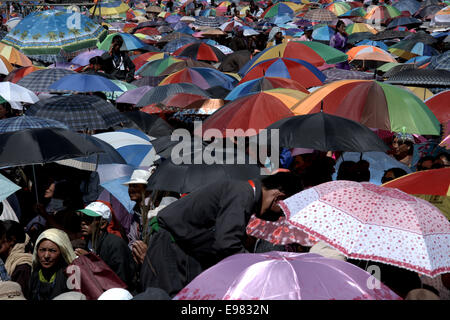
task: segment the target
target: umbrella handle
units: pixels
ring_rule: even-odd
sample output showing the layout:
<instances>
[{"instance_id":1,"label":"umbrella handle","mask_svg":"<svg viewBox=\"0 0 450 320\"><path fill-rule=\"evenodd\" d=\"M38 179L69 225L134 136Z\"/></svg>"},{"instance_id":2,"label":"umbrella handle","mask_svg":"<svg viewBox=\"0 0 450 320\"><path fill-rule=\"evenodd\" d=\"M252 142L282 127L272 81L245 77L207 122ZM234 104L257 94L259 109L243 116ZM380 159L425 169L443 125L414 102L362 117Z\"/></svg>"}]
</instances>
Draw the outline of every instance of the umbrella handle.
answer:
<instances>
[{"instance_id":1,"label":"umbrella handle","mask_svg":"<svg viewBox=\"0 0 450 320\"><path fill-rule=\"evenodd\" d=\"M32 168L34 184L35 194L36 198L36 202L39 203L38 193L37 188L37 181L35 171L35 166L33 163Z\"/></svg>"}]
</instances>

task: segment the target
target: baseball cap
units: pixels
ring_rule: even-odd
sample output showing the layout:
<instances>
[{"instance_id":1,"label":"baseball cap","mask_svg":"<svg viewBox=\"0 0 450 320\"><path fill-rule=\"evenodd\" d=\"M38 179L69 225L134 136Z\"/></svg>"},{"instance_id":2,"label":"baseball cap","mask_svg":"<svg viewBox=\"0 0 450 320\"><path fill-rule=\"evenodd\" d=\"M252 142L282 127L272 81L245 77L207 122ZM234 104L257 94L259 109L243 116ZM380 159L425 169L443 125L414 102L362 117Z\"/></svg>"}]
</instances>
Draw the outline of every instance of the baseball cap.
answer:
<instances>
[{"instance_id":1,"label":"baseball cap","mask_svg":"<svg viewBox=\"0 0 450 320\"><path fill-rule=\"evenodd\" d=\"M129 181L128 181L122 184L124 185L135 184L147 184L147 182L151 174L151 171L147 170L139 169L135 169L137 170L134 170Z\"/></svg>"},{"instance_id":2,"label":"baseball cap","mask_svg":"<svg viewBox=\"0 0 450 320\"><path fill-rule=\"evenodd\" d=\"M111 221L112 216L111 211L111 209L105 204L99 201L96 201L91 203L83 209L79 210L78 211L92 217L101 217L107 221Z\"/></svg>"}]
</instances>

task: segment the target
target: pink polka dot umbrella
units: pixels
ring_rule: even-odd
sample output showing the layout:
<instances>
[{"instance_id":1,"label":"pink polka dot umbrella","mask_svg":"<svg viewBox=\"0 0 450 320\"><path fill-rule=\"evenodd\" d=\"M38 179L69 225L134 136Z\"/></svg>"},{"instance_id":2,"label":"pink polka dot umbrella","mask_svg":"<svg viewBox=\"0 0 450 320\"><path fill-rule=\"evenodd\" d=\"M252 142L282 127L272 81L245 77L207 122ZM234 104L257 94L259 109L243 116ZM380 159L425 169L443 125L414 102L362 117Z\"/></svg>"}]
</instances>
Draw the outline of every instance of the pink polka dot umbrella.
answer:
<instances>
[{"instance_id":1,"label":"pink polka dot umbrella","mask_svg":"<svg viewBox=\"0 0 450 320\"><path fill-rule=\"evenodd\" d=\"M349 181L331 181L303 191L285 200L279 202L289 222L314 237L327 243L352 259L369 260L393 265L433 277L450 271L450 223L447 219L437 208L426 201L407 194L397 189L382 187L367 183L360 183Z\"/></svg>"}]
</instances>

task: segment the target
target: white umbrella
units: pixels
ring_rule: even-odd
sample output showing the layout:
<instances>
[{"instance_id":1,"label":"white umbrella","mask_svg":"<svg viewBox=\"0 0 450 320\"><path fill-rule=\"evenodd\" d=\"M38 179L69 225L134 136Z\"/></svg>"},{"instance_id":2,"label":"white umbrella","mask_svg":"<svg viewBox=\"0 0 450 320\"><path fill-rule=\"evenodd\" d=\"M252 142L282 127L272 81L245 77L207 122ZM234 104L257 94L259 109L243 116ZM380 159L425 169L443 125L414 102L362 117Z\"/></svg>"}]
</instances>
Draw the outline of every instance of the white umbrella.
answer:
<instances>
[{"instance_id":1,"label":"white umbrella","mask_svg":"<svg viewBox=\"0 0 450 320\"><path fill-rule=\"evenodd\" d=\"M249 27L244 27L243 31L243 35L246 36L258 35L260 33L255 30Z\"/></svg>"},{"instance_id":2,"label":"white umbrella","mask_svg":"<svg viewBox=\"0 0 450 320\"><path fill-rule=\"evenodd\" d=\"M36 103L39 99L35 93L26 88L16 84L6 81L8 82L0 82L0 96L4 98L7 102L15 102Z\"/></svg>"},{"instance_id":3,"label":"white umbrella","mask_svg":"<svg viewBox=\"0 0 450 320\"><path fill-rule=\"evenodd\" d=\"M4 24L7 26L8 32L12 30L12 29L23 19L19 17L15 17L10 19Z\"/></svg>"}]
</instances>

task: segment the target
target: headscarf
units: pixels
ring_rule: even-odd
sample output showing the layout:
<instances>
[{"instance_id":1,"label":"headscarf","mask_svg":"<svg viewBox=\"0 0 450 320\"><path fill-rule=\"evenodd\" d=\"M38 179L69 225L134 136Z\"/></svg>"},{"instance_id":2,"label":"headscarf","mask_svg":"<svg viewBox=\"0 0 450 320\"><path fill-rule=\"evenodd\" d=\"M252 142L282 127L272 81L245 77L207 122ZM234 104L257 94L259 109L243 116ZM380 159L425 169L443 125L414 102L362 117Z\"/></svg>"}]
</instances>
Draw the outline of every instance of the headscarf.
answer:
<instances>
[{"instance_id":1,"label":"headscarf","mask_svg":"<svg viewBox=\"0 0 450 320\"><path fill-rule=\"evenodd\" d=\"M5 262L5 267L7 271L11 276L15 269L18 265L26 264L31 266L32 264L32 255L29 253L25 253L25 248L29 241L30 241L30 237L26 233L26 239L24 243L16 243L12 249Z\"/></svg>"},{"instance_id":2,"label":"headscarf","mask_svg":"<svg viewBox=\"0 0 450 320\"><path fill-rule=\"evenodd\" d=\"M54 228L43 231L39 236L36 243L33 254L33 270L38 266L39 262L37 254L37 250L41 241L45 240L49 240L55 243L59 247L62 256L67 264L71 264L76 257L77 257L73 249L72 245L68 236L64 231L57 229Z\"/></svg>"}]
</instances>

